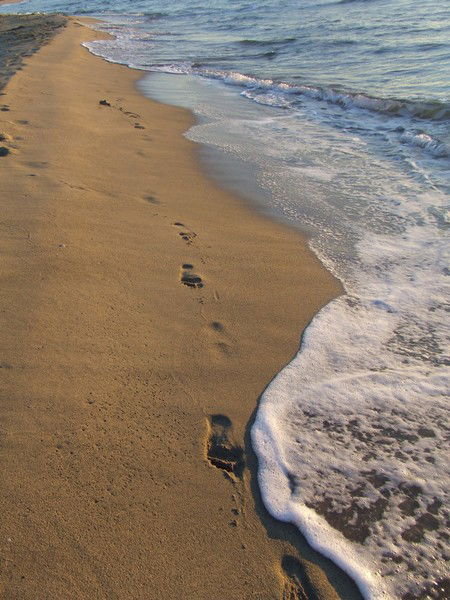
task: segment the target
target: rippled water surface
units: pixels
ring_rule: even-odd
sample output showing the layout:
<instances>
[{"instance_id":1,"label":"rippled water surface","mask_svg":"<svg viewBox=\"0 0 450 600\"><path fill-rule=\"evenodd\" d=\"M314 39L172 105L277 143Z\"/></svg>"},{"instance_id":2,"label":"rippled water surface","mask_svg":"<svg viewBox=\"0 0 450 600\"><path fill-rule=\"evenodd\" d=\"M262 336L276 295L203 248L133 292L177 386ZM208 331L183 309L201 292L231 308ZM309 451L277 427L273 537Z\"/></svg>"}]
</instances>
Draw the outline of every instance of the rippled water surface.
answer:
<instances>
[{"instance_id":1,"label":"rippled water surface","mask_svg":"<svg viewBox=\"0 0 450 600\"><path fill-rule=\"evenodd\" d=\"M103 2L32 0L12 8L19 11L54 10L102 17L100 28L113 34L115 38L86 44L91 53L150 72L138 85L145 95L193 109L198 122L186 135L203 144L211 167L215 161L240 174L239 184L265 209L309 233L311 247L345 285L346 294L323 308L306 331L300 352L269 386L262 398L251 436L260 462L259 481L267 508L277 518L296 523L313 545L348 570L367 598L449 598L448 561L449 430L447 399L449 378L449 289L448 240L450 173L450 25L448 1L440 0L342 0L180 1L172 3L144 0L131 3L113 0Z\"/></svg>"}]
</instances>

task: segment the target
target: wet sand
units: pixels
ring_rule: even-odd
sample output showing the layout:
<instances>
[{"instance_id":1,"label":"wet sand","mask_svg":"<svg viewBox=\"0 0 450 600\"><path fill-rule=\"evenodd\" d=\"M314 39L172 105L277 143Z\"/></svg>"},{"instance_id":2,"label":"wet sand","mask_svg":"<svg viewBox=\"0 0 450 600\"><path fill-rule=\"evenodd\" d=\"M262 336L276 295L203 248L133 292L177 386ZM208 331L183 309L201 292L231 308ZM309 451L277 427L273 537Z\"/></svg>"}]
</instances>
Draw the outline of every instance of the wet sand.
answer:
<instances>
[{"instance_id":1,"label":"wet sand","mask_svg":"<svg viewBox=\"0 0 450 600\"><path fill-rule=\"evenodd\" d=\"M22 65L25 58L30 56L40 47L51 39L60 28L64 26L66 22L66 18L60 15L41 15L34 14L30 15L0 15L0 91L9 79Z\"/></svg>"},{"instance_id":2,"label":"wet sand","mask_svg":"<svg viewBox=\"0 0 450 600\"><path fill-rule=\"evenodd\" d=\"M100 36L73 21L49 44L40 49L8 83L2 101L10 110L0 113L0 126L9 154L0 158L1 244L0 349L1 405L0 461L2 465L0 554L2 565L0 589L5 598L38 599L250 599L351 598L355 588L332 564L308 549L294 528L273 521L261 506L256 483L256 466L247 433L262 390L297 350L301 332L318 309L341 291L339 283L325 270L296 232L262 217L208 179L199 169L194 144L182 136L193 120L189 112L147 100L133 86L141 74L92 56L79 43Z\"/></svg>"}]
</instances>

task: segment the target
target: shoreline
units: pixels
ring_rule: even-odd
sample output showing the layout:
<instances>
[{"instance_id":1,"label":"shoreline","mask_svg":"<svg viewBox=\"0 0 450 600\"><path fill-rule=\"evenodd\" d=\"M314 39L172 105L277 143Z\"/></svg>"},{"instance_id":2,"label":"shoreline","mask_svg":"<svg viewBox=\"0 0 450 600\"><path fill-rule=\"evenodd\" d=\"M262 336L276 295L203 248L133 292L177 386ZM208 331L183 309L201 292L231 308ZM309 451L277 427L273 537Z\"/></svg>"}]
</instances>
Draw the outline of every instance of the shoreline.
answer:
<instances>
[{"instance_id":1,"label":"shoreline","mask_svg":"<svg viewBox=\"0 0 450 600\"><path fill-rule=\"evenodd\" d=\"M7 594L36 598L39 589L60 597L188 597L209 598L220 592L231 598L301 597L301 587L312 585L318 598L337 597L318 565L348 594L343 575L311 551L306 562L297 554L297 530L264 516L257 489L255 458L249 445L247 423L265 386L298 349L299 335L319 308L339 293L339 285L318 261L299 234L256 213L200 173L193 144L181 136L193 119L188 111L149 101L133 87L142 74L93 56L79 42L100 35L71 21L66 30L30 59L27 66L10 81L4 91L11 110L0 126L10 137L11 155L1 159L3 195L7 204L2 228L8 255L2 299L3 357L10 367L1 370L9 399L4 418L7 443L1 446L7 481L0 502L5 518L2 553L9 560L2 583ZM246 441L242 475L230 450L239 452ZM213 466L222 445L228 451L226 465ZM47 73L47 87L38 74Z\"/></svg>"}]
</instances>

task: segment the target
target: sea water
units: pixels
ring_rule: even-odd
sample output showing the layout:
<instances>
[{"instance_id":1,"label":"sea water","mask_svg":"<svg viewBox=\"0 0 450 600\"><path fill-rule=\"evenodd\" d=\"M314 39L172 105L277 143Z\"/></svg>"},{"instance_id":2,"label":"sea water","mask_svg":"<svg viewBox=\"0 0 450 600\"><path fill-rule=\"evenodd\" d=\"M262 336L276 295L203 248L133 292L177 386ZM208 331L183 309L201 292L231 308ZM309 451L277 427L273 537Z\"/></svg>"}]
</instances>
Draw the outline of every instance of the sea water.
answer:
<instances>
[{"instance_id":1,"label":"sea water","mask_svg":"<svg viewBox=\"0 0 450 600\"><path fill-rule=\"evenodd\" d=\"M141 0L131 3L118 0L88 1L30 0L1 11L59 11L100 17L105 22L97 27L113 34L115 38L85 44L93 54L149 72L139 84L143 94L192 109L198 120L186 135L203 144L205 158L216 177L239 189L264 210L307 233L312 249L343 283L346 293L323 308L306 330L297 356L278 374L263 393L252 430L252 441L259 460L259 482L266 508L278 519L295 523L315 547L352 575L366 598L449 598L448 567L449 423L447 403L449 376L448 334L449 286L448 241L450 174L450 14L446 0L340 0L180 1Z\"/></svg>"}]
</instances>

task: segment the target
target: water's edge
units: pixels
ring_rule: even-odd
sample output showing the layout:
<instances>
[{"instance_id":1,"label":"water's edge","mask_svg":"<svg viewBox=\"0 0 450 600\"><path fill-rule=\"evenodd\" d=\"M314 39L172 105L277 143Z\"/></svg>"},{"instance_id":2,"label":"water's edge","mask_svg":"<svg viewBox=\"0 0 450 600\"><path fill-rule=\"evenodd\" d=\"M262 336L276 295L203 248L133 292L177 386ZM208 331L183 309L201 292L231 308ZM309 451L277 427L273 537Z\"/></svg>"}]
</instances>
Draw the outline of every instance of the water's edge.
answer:
<instances>
[{"instance_id":1,"label":"water's edge","mask_svg":"<svg viewBox=\"0 0 450 600\"><path fill-rule=\"evenodd\" d=\"M232 191L255 210L300 232L322 264L346 287L344 293L318 312L305 331L299 352L263 391L249 437L259 461L258 473L259 489L267 510L280 522L291 522L309 537L310 544L343 568L358 584L365 597L379 600L426 592L431 572L437 592L447 583L436 555L446 552L440 541L445 512L438 514L446 496L443 427L446 358L439 323L445 309L443 257L445 154L419 157L413 146L398 146L397 135L405 129L386 125L364 111L369 126L362 130L353 110L331 108L324 120L316 119L308 103L303 114L273 105L273 97L252 96L234 85L189 74L152 73L140 79L137 89L150 99L189 110L194 123L184 135L195 142L201 172L216 184ZM91 46L89 51L115 63L121 60ZM432 159L436 181L426 173ZM423 397L434 401L425 413ZM121 61L132 68L134 62ZM397 589L397 578L404 587Z\"/></svg>"},{"instance_id":2,"label":"water's edge","mask_svg":"<svg viewBox=\"0 0 450 600\"><path fill-rule=\"evenodd\" d=\"M342 292L335 299L346 294L345 284L321 259L309 242L310 234L307 226L296 226L283 215L260 200L267 197L267 191L257 184L257 165L236 160L224 151L208 144L194 140L197 162L202 175L220 188L230 192L246 206L264 217L276 223L295 231L307 244L309 249L319 261L322 266L334 277ZM247 437L251 447L246 450L253 452L256 459L252 469L252 460L248 465L251 471L251 480L256 482L257 490L252 486L255 503L260 505L258 511L260 519L267 521L264 511L278 523L281 538L288 539L298 547L301 555L310 553L308 546L325 559L320 566L326 571L331 570L330 579L341 597L347 600L362 600L361 590L367 583L359 577L357 572L352 572L343 561L326 550L324 544L318 543L314 535L308 535L308 528L296 519L287 520L279 516L265 496L261 484L258 463L262 463L263 459L252 441L253 437L252 429L258 418L258 413L265 390L263 390L247 426ZM152 82L159 77L172 77L166 74L150 73L125 65L130 69L144 74L134 84L139 93L152 101L188 111L192 120L192 126L183 134L188 138L190 130L203 122L193 109L176 102L175 97L168 98L152 92ZM281 368L280 372L289 365L290 361L301 351L301 345L307 329L327 305L318 310L310 322L298 336L299 342L298 350L288 363ZM283 531L286 525L295 527L294 537L291 529ZM143 82L149 82L149 86L143 86ZM94 53L98 58L107 59ZM95 28L95 23L87 26ZM268 382L267 390L273 382ZM345 581L347 575L351 580ZM266 529L271 526L265 523ZM90 53L90 48L85 46Z\"/></svg>"}]
</instances>

